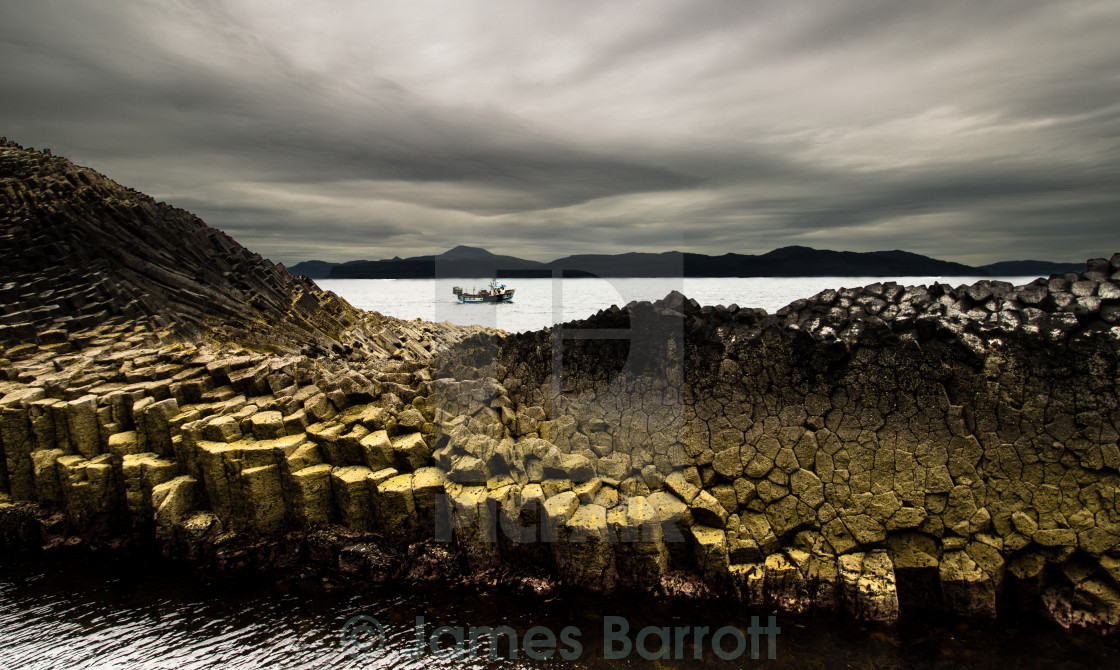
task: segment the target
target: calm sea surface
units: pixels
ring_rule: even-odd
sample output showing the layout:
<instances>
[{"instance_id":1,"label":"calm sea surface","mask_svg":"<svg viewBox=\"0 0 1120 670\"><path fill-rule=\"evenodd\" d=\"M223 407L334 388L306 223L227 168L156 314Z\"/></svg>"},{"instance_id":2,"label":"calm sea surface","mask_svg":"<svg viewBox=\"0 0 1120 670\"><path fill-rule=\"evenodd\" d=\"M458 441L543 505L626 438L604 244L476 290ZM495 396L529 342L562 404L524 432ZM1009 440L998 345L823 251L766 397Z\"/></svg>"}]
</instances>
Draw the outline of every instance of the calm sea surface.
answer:
<instances>
[{"instance_id":1,"label":"calm sea surface","mask_svg":"<svg viewBox=\"0 0 1120 670\"><path fill-rule=\"evenodd\" d=\"M455 285L468 289L485 287L490 279L389 280L385 279L317 279L320 287L333 291L357 307L400 318L445 321L461 325L483 325L515 332L539 329L574 319L584 318L614 304L621 306L633 300L657 300L676 290L704 305L738 305L742 307L760 307L771 313L797 299L810 297L823 289L861 286L877 282L894 280L903 285L927 285L940 282L954 285L971 284L982 277L914 277L686 278L561 279L511 279L502 280L517 291L513 302L498 304L459 304L451 291ZM1031 282L1036 276L983 277L1008 281L1017 285Z\"/></svg>"},{"instance_id":2,"label":"calm sea surface","mask_svg":"<svg viewBox=\"0 0 1120 670\"><path fill-rule=\"evenodd\" d=\"M511 595L435 589L324 590L262 579L207 584L160 561L118 564L103 560L29 566L0 565L0 669L96 668L170 670L285 668L505 668L509 667L762 668L828 669L833 668L919 669L982 668L1120 668L1120 652L1116 642L1067 631L1035 619L968 623L938 615L913 615L895 627L867 626L836 618L775 616L774 659L768 659L768 634L759 634L759 660L750 659L751 614L766 627L768 614L745 611L736 605L704 606L668 602L636 603L624 598L554 597L542 601ZM423 617L422 640L429 644L436 627L511 626L518 638L513 661L505 641L498 660L490 660L487 646L473 652L452 652L450 635L437 640L436 649L417 652L417 617ZM661 661L643 660L634 646L623 660L603 660L608 652L624 653L623 638L636 645L639 631L645 627L670 628L671 658ZM375 618L384 635L375 649L343 648L345 622L357 616ZM531 629L540 626L559 638L555 647L572 655L572 660L531 660L525 650ZM721 661L710 645L710 636L725 626L734 626L746 643L739 658ZM694 647L686 642L677 661L675 630L708 626L699 660L693 660ZM630 630L611 639L603 635L607 616L625 619ZM737 650L735 635L723 635L721 650L730 657ZM647 653L659 650L659 636L644 637ZM580 647L560 642L568 626L568 637Z\"/></svg>"}]
</instances>

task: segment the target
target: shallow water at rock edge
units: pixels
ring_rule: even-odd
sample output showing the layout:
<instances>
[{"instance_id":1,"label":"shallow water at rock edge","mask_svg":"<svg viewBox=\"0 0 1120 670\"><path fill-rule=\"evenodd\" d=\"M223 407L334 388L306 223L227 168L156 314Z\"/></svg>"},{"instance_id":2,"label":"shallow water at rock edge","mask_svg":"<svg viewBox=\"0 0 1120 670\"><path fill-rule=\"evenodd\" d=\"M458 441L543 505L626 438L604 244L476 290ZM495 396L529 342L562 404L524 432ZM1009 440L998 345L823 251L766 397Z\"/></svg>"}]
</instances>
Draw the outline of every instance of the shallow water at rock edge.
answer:
<instances>
[{"instance_id":1,"label":"shallow water at rock edge","mask_svg":"<svg viewBox=\"0 0 1120 670\"><path fill-rule=\"evenodd\" d=\"M206 583L175 564L153 559L122 562L103 560L37 565L4 565L0 581L0 668L67 668L343 668L662 667L885 668L1081 668L1120 667L1120 641L1094 637L1031 618L970 622L934 614L912 614L895 627L868 625L830 617L801 618L775 614L774 659L769 658L769 633L759 632L759 659L750 659L752 614L765 629L771 613L744 611L737 605L565 594L536 598L502 592L407 586L371 589L335 588L259 577ZM518 638L511 661L508 639L503 637L498 659L491 660L485 643L474 651L448 652L457 628L468 633L471 626L511 626ZM376 648L346 647L343 632L347 621L359 616L376 618L384 637L353 637L359 645L377 641ZM726 625L736 628L744 643L737 658L738 636L728 628L720 637L725 661L713 649L710 638ZM636 648L640 637L647 656L655 656L664 638L669 644L666 660L645 660ZM528 635L536 626L537 654L556 649L551 659L533 660ZM695 628L709 628L700 645L702 659L693 659ZM440 626L451 627L441 637L434 654L428 644ZM421 642L417 642L417 617L423 617Z\"/></svg>"}]
</instances>

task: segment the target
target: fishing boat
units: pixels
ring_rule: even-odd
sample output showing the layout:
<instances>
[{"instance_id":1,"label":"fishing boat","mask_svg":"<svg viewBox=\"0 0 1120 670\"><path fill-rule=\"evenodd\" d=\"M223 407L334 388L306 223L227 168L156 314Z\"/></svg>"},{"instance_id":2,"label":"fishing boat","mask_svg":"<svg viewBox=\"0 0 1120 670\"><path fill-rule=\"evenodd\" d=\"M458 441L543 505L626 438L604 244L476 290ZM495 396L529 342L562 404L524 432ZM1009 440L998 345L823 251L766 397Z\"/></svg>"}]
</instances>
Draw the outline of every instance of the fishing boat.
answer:
<instances>
[{"instance_id":1,"label":"fishing boat","mask_svg":"<svg viewBox=\"0 0 1120 670\"><path fill-rule=\"evenodd\" d=\"M507 302L512 300L516 289L510 288L494 279L489 284L487 288L480 291L471 289L474 292L467 292L461 287L453 287L453 293L458 299L460 303L494 303Z\"/></svg>"}]
</instances>

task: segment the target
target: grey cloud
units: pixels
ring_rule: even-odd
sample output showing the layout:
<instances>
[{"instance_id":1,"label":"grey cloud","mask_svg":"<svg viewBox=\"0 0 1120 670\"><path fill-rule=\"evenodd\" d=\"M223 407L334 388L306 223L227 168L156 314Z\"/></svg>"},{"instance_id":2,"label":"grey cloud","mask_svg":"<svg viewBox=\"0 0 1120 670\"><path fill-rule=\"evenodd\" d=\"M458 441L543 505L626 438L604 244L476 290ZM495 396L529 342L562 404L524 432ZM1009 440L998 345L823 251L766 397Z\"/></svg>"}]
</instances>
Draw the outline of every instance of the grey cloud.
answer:
<instances>
[{"instance_id":1,"label":"grey cloud","mask_svg":"<svg viewBox=\"0 0 1120 670\"><path fill-rule=\"evenodd\" d=\"M0 45L0 132L26 144L47 147L197 214L259 252L280 261L414 255L465 243L544 260L571 253L667 250L760 252L790 243L859 250L898 248L974 263L1021 257L1073 260L1111 251L1120 171L1120 80L1115 74L1120 13L1114 3L1022 1L902 3L886 0L836 0L805 3L648 1L531 3L485 0L439 8L421 3L357 2L326 7L233 0L85 4L48 0L6 8Z\"/></svg>"},{"instance_id":2,"label":"grey cloud","mask_svg":"<svg viewBox=\"0 0 1120 670\"><path fill-rule=\"evenodd\" d=\"M332 181L340 179L464 182L512 188L533 194L535 207L557 207L615 194L686 187L695 183L696 178L606 154L533 130L497 110L447 108L423 101L391 81L364 95L350 108L335 106L323 83L283 66L283 60L255 50L247 43L249 62L258 72L243 72L235 68L185 69L157 46L139 39L134 50L99 62L86 44L67 45L64 38L57 53L29 36L6 36L4 47L13 62L25 50L52 63L31 73L46 94L22 97L11 113L30 117L41 106L58 110L70 108L80 99L83 131L93 134L99 122L117 130L100 144L119 143L107 151L168 154L198 151L191 145L201 139L205 151L244 166L246 176L258 173L270 180ZM137 143L120 141L132 125L159 130ZM103 25L108 40L128 42L138 31L119 34L125 26ZM25 73L7 69L0 82L17 88ZM78 90L51 85L74 76L82 82Z\"/></svg>"}]
</instances>

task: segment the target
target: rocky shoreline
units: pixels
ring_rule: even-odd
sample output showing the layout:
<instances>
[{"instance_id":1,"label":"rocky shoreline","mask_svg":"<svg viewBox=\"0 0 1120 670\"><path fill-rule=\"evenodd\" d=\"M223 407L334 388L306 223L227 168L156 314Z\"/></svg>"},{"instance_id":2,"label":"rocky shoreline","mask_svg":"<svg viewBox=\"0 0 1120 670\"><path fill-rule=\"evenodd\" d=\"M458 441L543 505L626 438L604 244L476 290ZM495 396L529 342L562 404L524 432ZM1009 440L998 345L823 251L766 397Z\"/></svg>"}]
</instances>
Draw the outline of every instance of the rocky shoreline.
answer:
<instances>
[{"instance_id":1,"label":"rocky shoreline","mask_svg":"<svg viewBox=\"0 0 1120 670\"><path fill-rule=\"evenodd\" d=\"M679 294L602 312L582 321L524 335L394 319L362 311L273 265L192 217L65 161L6 142L0 150L4 272L0 279L0 544L6 553L63 553L79 547L150 548L216 572L273 568L375 582L442 581L549 591L557 588L733 599L751 609L846 611L859 619L890 622L912 607L987 618L1006 610L1037 611L1060 623L1113 634L1120 626L1120 255L1090 261L1086 270L1018 286L986 281L969 286L902 287L891 282L821 293L777 311L701 306Z\"/></svg>"}]
</instances>

